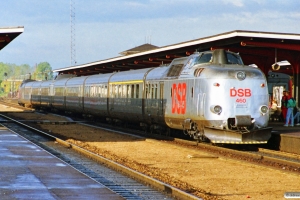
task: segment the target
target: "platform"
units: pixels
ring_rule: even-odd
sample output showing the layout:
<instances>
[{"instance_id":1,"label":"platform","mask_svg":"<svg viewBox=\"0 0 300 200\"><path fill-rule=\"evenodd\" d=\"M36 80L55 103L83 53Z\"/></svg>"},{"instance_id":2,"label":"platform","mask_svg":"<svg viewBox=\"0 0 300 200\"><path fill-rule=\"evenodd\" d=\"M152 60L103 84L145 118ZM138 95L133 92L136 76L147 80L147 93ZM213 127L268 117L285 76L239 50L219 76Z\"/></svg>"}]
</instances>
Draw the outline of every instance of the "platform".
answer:
<instances>
[{"instance_id":1,"label":"platform","mask_svg":"<svg viewBox=\"0 0 300 200\"><path fill-rule=\"evenodd\" d=\"M34 144L0 125L0 153L1 157L0 162L0 199L41 199L45 200L52 199L78 199L82 200L99 199L115 199L113 200L124 199L103 185L88 177L73 168Z\"/></svg>"},{"instance_id":2,"label":"platform","mask_svg":"<svg viewBox=\"0 0 300 200\"><path fill-rule=\"evenodd\" d=\"M272 130L272 135L268 143L269 146L274 149L278 149L278 150L291 153L300 154L300 126L288 127L284 127L284 122L280 122L276 121L277 122L269 122L269 126L274 128Z\"/></svg>"}]
</instances>

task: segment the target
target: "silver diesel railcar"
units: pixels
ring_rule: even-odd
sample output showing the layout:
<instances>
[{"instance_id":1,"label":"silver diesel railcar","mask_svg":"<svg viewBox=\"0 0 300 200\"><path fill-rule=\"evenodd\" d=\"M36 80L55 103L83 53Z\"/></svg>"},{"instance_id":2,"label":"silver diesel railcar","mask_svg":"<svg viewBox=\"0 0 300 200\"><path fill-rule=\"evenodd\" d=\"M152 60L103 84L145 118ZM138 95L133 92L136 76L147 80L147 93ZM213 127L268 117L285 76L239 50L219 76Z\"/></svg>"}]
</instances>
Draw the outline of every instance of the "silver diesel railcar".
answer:
<instances>
[{"instance_id":1,"label":"silver diesel railcar","mask_svg":"<svg viewBox=\"0 0 300 200\"><path fill-rule=\"evenodd\" d=\"M110 121L137 122L151 131L164 131L168 132L173 129L178 129L198 140L209 140L213 143L230 143L241 144L266 143L271 135L271 129L268 125L269 116L268 101L268 89L265 75L260 69L244 65L241 58L238 54L220 49L203 52L197 52L188 57L175 59L167 66L96 75L81 77L73 77L62 75L57 80L37 83L30 81L24 82L20 88L20 104L28 104L34 107L49 107L55 109L103 117Z\"/></svg>"}]
</instances>

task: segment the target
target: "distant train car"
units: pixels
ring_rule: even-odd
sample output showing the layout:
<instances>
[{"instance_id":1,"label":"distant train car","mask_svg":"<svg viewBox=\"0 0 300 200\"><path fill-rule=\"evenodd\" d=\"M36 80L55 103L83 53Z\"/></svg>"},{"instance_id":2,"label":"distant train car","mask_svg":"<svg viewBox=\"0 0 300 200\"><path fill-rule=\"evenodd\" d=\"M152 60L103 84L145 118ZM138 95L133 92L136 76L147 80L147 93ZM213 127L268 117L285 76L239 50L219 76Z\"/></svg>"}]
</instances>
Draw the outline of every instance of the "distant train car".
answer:
<instances>
[{"instance_id":1,"label":"distant train car","mask_svg":"<svg viewBox=\"0 0 300 200\"><path fill-rule=\"evenodd\" d=\"M36 82L35 81L30 79L28 79L23 81L19 88L19 97L18 101L20 105L24 106L28 107L26 106L31 106L32 104L32 97L31 99L32 93L32 84Z\"/></svg>"},{"instance_id":2,"label":"distant train car","mask_svg":"<svg viewBox=\"0 0 300 200\"><path fill-rule=\"evenodd\" d=\"M271 108L269 112L270 118L270 120L275 121L284 121L284 117L282 113L281 106L282 102L281 100L283 95L283 91L290 91L291 95L293 91L292 87L293 83L292 84L291 76L287 74L274 72L269 72L267 77L269 96L269 107Z\"/></svg>"},{"instance_id":3,"label":"distant train car","mask_svg":"<svg viewBox=\"0 0 300 200\"><path fill-rule=\"evenodd\" d=\"M292 91L291 77L287 74L274 72L269 72L268 75L267 79L268 85L268 90L270 97L270 103L272 100L276 100L278 107L281 107L281 101L282 95L284 90Z\"/></svg>"},{"instance_id":4,"label":"distant train car","mask_svg":"<svg viewBox=\"0 0 300 200\"><path fill-rule=\"evenodd\" d=\"M220 49L197 53L187 57L175 59L167 66L88 76L78 77L67 77L61 76L54 81L45 83L24 82L20 88L21 94L19 104L29 104L34 107L48 107L60 110L85 114L89 114L100 117L105 117L110 120L139 122L143 126L151 130L168 131L175 129L180 130L197 140L208 140L213 143L234 143L238 144L261 143L266 143L271 135L271 129L268 125L269 115L268 103L269 97L266 77L260 69L244 65L241 58L238 54ZM41 90L43 85L45 93L31 92ZM47 93L45 88L47 84L49 88Z\"/></svg>"}]
</instances>

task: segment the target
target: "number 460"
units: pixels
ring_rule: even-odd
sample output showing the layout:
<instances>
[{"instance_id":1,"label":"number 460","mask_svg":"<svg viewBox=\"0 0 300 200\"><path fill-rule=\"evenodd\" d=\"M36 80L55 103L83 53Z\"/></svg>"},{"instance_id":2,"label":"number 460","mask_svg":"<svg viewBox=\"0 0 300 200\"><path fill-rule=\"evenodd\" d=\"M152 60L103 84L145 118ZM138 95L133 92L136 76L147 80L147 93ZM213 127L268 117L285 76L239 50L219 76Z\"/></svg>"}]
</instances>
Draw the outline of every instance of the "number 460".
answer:
<instances>
[{"instance_id":1,"label":"number 460","mask_svg":"<svg viewBox=\"0 0 300 200\"><path fill-rule=\"evenodd\" d=\"M246 103L246 99L244 98L239 98L235 100L237 101L235 102L240 103Z\"/></svg>"}]
</instances>

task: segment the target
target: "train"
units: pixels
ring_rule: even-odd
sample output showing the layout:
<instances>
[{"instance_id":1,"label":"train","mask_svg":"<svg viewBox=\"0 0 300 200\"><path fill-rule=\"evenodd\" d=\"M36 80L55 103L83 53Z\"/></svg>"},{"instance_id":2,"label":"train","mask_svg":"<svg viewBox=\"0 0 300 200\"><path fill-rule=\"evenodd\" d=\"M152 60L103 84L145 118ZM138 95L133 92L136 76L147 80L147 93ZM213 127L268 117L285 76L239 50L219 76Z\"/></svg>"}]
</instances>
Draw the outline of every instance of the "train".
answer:
<instances>
[{"instance_id":1,"label":"train","mask_svg":"<svg viewBox=\"0 0 300 200\"><path fill-rule=\"evenodd\" d=\"M283 95L283 91L285 90L293 92L293 84L291 76L287 74L270 71L269 73L268 71L267 83L268 81L269 99L270 99L269 101L271 105L272 100L276 100L277 104L278 102L278 107L281 107L281 100Z\"/></svg>"},{"instance_id":2,"label":"train","mask_svg":"<svg viewBox=\"0 0 300 200\"><path fill-rule=\"evenodd\" d=\"M171 134L173 130L189 136L199 142L206 141L213 143L254 144L267 143L271 135L272 128L268 127L269 115L269 109L268 104L269 98L267 82L265 75L259 68L243 64L241 56L237 53L220 49L196 52L189 56L174 59L170 64L156 67L91 75L78 77L72 74L60 74L56 79L43 81L26 80L20 85L18 104L38 108L51 109L93 116L97 119L104 118L108 121L137 123L147 131Z\"/></svg>"}]
</instances>

